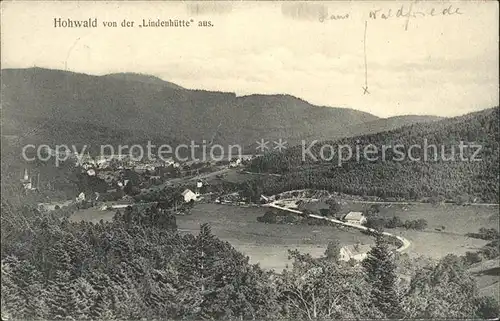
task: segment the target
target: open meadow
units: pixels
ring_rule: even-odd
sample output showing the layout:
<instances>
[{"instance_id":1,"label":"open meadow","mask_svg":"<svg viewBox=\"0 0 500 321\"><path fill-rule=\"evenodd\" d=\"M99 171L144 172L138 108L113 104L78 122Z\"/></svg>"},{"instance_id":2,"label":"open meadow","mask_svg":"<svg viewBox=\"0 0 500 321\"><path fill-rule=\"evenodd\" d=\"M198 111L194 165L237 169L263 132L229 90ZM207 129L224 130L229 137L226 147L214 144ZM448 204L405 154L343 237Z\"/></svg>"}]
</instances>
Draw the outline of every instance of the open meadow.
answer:
<instances>
[{"instance_id":1,"label":"open meadow","mask_svg":"<svg viewBox=\"0 0 500 321\"><path fill-rule=\"evenodd\" d=\"M101 210L101 206L95 206L85 209L81 209L74 212L68 220L76 222L81 221L85 221L94 223L98 223L102 219L104 222L112 220L116 210L104 210L106 211Z\"/></svg>"},{"instance_id":2,"label":"open meadow","mask_svg":"<svg viewBox=\"0 0 500 321\"><path fill-rule=\"evenodd\" d=\"M256 207L240 207L227 205L207 204L197 204L192 210L190 215L177 217L177 224L180 231L196 234L199 230L200 224L205 223L210 223L213 233L221 239L229 242L237 249L250 257L251 263L259 263L264 268L279 271L286 267L288 261L287 249L295 249L309 253L314 256L319 256L323 254L329 241L337 239L341 245L346 245L358 243L363 244L372 244L372 238L357 231L348 231L330 226L278 224L269 224L257 222L257 217L261 216L269 209Z\"/></svg>"},{"instance_id":3,"label":"open meadow","mask_svg":"<svg viewBox=\"0 0 500 321\"><path fill-rule=\"evenodd\" d=\"M397 217L402 221L424 219L427 223L427 228L421 231L408 229L402 227L389 229L385 229L387 232L404 237L410 241L411 245L406 252L412 255L418 256L422 255L437 259L450 254L463 255L469 251L474 252L489 242L488 241L467 237L467 233L477 233L480 228L493 228L498 229L499 223L499 217L498 206L464 206L452 204L430 204L426 203L412 204L387 204L375 204L379 209L377 216L388 218ZM341 200L341 208L336 216L339 220L343 215L351 211L357 211L365 213L374 204L366 202L358 202L351 200ZM303 203L300 207L301 211L305 209L317 214L327 211L329 207L325 200Z\"/></svg>"},{"instance_id":4,"label":"open meadow","mask_svg":"<svg viewBox=\"0 0 500 321\"><path fill-rule=\"evenodd\" d=\"M180 232L198 233L201 223L210 223L214 234L220 238L231 243L235 248L249 256L253 263L259 263L264 268L280 270L287 266L287 249L298 249L316 256L322 255L328 243L336 238L342 245L363 244L371 244L373 239L357 230L346 230L330 226L279 224L269 224L258 222L257 217L261 216L269 209L257 207L242 207L226 205L199 203L192 210L190 215L177 216L177 224ZM465 233L476 232L482 227L489 228L498 228L499 222L498 207L462 206L447 204L438 205L426 204L404 205L385 204L380 206L380 211L378 215L390 218L397 215L402 221L408 220L425 219L429 225L424 231L410 230L403 228L385 229L390 233L404 237L412 243L407 251L410 255L418 256L422 255L437 259L450 254L463 255L469 251L475 252L489 241L467 237ZM72 215L71 220L76 221L82 220L95 222L112 219L114 211L101 211L98 207L78 211ZM343 205L342 211L363 211L371 204L349 203Z\"/></svg>"},{"instance_id":5,"label":"open meadow","mask_svg":"<svg viewBox=\"0 0 500 321\"><path fill-rule=\"evenodd\" d=\"M390 218L394 216L398 217L403 221L409 220L424 219L428 222L428 226L424 231L408 230L404 228L387 229L388 232L405 237L412 243L408 251L409 254L423 255L435 258L439 258L451 253L458 255L462 255L469 251L476 251L489 242L483 240L471 238L466 236L467 233L476 232L482 227L487 228L494 228L498 229L499 223L499 216L498 207L476 206L463 206L451 204L442 204L438 205L426 204L402 205L386 204L380 206L380 211L379 215ZM348 204L351 210L363 210L368 204Z\"/></svg>"},{"instance_id":6,"label":"open meadow","mask_svg":"<svg viewBox=\"0 0 500 321\"><path fill-rule=\"evenodd\" d=\"M500 258L490 260L481 262L475 264L469 268L469 272L470 272L474 275L477 282L477 285L481 295L487 295L494 296L498 300L500 300L500 282L499 278L500 272Z\"/></svg>"}]
</instances>

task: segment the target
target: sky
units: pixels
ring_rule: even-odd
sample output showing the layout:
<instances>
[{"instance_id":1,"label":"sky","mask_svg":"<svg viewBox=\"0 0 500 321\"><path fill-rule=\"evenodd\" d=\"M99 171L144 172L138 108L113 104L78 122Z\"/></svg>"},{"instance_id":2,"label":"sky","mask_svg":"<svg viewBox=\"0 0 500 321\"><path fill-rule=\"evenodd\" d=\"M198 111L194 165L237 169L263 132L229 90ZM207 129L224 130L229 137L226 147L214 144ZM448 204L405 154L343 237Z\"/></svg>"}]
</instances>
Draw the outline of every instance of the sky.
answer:
<instances>
[{"instance_id":1,"label":"sky","mask_svg":"<svg viewBox=\"0 0 500 321\"><path fill-rule=\"evenodd\" d=\"M348 1L310 2L169 2L3 2L2 6L1 33L1 68L25 68L34 66L100 75L117 72L134 72L154 75L187 88L234 92L239 95L255 94L290 94L320 106L345 107L361 110L382 117L408 114L454 116L499 105L498 1L453 2L429 1L380 1L356 3ZM142 19L179 19L212 21L213 27L165 28L137 28ZM98 19L98 28L54 28L54 18L78 20ZM396 17L397 10L403 5L403 14L411 7L414 12L424 12L413 18ZM327 11L329 16L350 16L340 20L319 20ZM135 22L135 28L122 28L119 23L125 19ZM119 28L104 28L102 21L117 21ZM457 8L460 14L440 14L451 5L453 13ZM380 14L391 9L390 19L381 19ZM376 19L370 18L370 11L381 9ZM369 93L363 93L366 81ZM435 16L429 14L434 7Z\"/></svg>"}]
</instances>

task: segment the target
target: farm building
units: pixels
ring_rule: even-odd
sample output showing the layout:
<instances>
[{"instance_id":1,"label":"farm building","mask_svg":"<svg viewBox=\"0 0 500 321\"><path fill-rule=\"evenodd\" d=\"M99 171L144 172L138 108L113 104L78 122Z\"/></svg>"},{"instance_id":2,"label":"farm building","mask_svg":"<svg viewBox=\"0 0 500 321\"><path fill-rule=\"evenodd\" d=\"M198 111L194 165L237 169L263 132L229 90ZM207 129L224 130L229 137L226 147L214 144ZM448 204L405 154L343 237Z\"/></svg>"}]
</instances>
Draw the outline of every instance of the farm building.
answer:
<instances>
[{"instance_id":1,"label":"farm building","mask_svg":"<svg viewBox=\"0 0 500 321\"><path fill-rule=\"evenodd\" d=\"M24 189L27 190L36 190L39 188L40 182L40 174L36 175L30 175L27 168L26 170L25 168L23 178L20 179L21 184Z\"/></svg>"},{"instance_id":2,"label":"farm building","mask_svg":"<svg viewBox=\"0 0 500 321\"><path fill-rule=\"evenodd\" d=\"M69 206L73 204L73 201L71 200L67 200L69 201L58 202L42 203L38 203L37 205L37 209L42 212L48 212L56 210L56 209L65 207Z\"/></svg>"},{"instance_id":3,"label":"farm building","mask_svg":"<svg viewBox=\"0 0 500 321\"><path fill-rule=\"evenodd\" d=\"M362 212L348 212L343 218L344 221L348 223L361 225L366 222L366 218L363 214Z\"/></svg>"},{"instance_id":4,"label":"farm building","mask_svg":"<svg viewBox=\"0 0 500 321\"><path fill-rule=\"evenodd\" d=\"M371 247L369 244L359 245L360 244L356 245L350 245L342 247L340 251L340 260L343 261L348 261L352 259L356 261L360 261L364 260L367 256L368 251L370 251Z\"/></svg>"},{"instance_id":5,"label":"farm building","mask_svg":"<svg viewBox=\"0 0 500 321\"><path fill-rule=\"evenodd\" d=\"M232 167L236 167L240 165L241 165L241 159L239 158L236 159L230 162L229 166Z\"/></svg>"},{"instance_id":6,"label":"farm building","mask_svg":"<svg viewBox=\"0 0 500 321\"><path fill-rule=\"evenodd\" d=\"M196 201L197 197L197 194L196 194L192 191L189 189L187 189L182 192L182 197L184 198L184 202Z\"/></svg>"}]
</instances>

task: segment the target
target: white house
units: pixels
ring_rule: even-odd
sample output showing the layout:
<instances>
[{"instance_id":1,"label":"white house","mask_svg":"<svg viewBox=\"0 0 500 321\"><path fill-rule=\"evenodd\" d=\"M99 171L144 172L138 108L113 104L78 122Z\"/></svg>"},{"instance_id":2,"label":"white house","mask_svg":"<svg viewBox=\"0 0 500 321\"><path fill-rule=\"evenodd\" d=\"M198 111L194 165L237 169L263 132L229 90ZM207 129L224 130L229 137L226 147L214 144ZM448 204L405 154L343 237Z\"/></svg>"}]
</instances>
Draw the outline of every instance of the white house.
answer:
<instances>
[{"instance_id":1,"label":"white house","mask_svg":"<svg viewBox=\"0 0 500 321\"><path fill-rule=\"evenodd\" d=\"M89 170L95 167L95 164L91 163L83 163L82 166L85 170Z\"/></svg>"},{"instance_id":2,"label":"white house","mask_svg":"<svg viewBox=\"0 0 500 321\"><path fill-rule=\"evenodd\" d=\"M140 164L135 167L136 172L137 171L142 171L140 172L148 170L149 171L154 171L155 169L156 168L152 165L150 164Z\"/></svg>"},{"instance_id":3,"label":"white house","mask_svg":"<svg viewBox=\"0 0 500 321\"><path fill-rule=\"evenodd\" d=\"M356 246L352 245L345 246L340 249L340 253L339 253L341 262L342 261L348 261L352 259L356 261L360 261L364 260L367 256L368 251L371 249L371 245L367 244L369 245L360 245Z\"/></svg>"},{"instance_id":4,"label":"white house","mask_svg":"<svg viewBox=\"0 0 500 321\"><path fill-rule=\"evenodd\" d=\"M96 160L93 157L92 158L88 152L87 154L77 157L76 161L76 165L78 166L82 166L85 169L89 169L96 166L97 164Z\"/></svg>"},{"instance_id":5,"label":"white house","mask_svg":"<svg viewBox=\"0 0 500 321\"><path fill-rule=\"evenodd\" d=\"M238 158L235 160L230 162L230 167L236 167L240 165L241 165L241 160L242 159Z\"/></svg>"},{"instance_id":6,"label":"white house","mask_svg":"<svg viewBox=\"0 0 500 321\"><path fill-rule=\"evenodd\" d=\"M29 170L25 169L23 178L20 180L22 185L24 189L31 190L32 188L32 182L31 178L28 173L28 171Z\"/></svg>"},{"instance_id":7,"label":"white house","mask_svg":"<svg viewBox=\"0 0 500 321\"><path fill-rule=\"evenodd\" d=\"M76 199L77 202L82 202L86 200L86 196L84 192L81 192Z\"/></svg>"},{"instance_id":8,"label":"white house","mask_svg":"<svg viewBox=\"0 0 500 321\"><path fill-rule=\"evenodd\" d=\"M184 202L196 201L197 199L197 194L196 194L192 191L189 189L187 189L182 192L183 199L184 197Z\"/></svg>"},{"instance_id":9,"label":"white house","mask_svg":"<svg viewBox=\"0 0 500 321\"><path fill-rule=\"evenodd\" d=\"M345 222L353 224L361 225L365 223L367 219L366 218L363 214L362 212L350 212L344 216L343 219Z\"/></svg>"}]
</instances>

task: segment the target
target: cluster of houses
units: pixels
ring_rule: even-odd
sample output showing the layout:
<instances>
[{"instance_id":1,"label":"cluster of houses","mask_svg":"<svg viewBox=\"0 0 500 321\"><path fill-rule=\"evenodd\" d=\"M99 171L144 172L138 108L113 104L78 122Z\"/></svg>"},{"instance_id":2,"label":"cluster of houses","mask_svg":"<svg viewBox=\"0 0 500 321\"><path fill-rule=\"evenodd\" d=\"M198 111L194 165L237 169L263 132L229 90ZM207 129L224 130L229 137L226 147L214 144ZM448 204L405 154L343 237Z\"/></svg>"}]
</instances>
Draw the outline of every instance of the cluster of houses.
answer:
<instances>
[{"instance_id":1,"label":"cluster of houses","mask_svg":"<svg viewBox=\"0 0 500 321\"><path fill-rule=\"evenodd\" d=\"M180 168L183 164L173 159L149 160L143 159L138 159L141 157L125 154L115 154L95 156L91 156L89 151L82 155L75 153L70 150L56 150L45 145L42 151L51 156L61 159L74 161L76 166L81 166L87 169L96 168L100 168L102 169L116 166L122 169L127 168L134 168L138 170L147 170L152 171L156 167L162 166L163 167L173 166L175 168ZM230 160L228 166L231 167L237 167L242 165L243 160L249 160L255 157L255 155L240 155L242 156ZM199 163L202 161L196 161L192 160L183 162L184 165L191 165L195 163ZM214 160L215 161L208 161L208 163L214 164L218 162Z\"/></svg>"},{"instance_id":2,"label":"cluster of houses","mask_svg":"<svg viewBox=\"0 0 500 321\"><path fill-rule=\"evenodd\" d=\"M329 205L323 202L319 202L316 198L313 202L303 203L303 200L291 199L282 199L284 200L274 201L274 204L282 207L297 211L297 214L302 207L305 203L305 208L311 212L316 213L326 213L321 215L326 215L329 211ZM361 212L352 211L343 214L339 213L335 215L336 218L350 224L363 225L367 220L366 216ZM272 199L261 195L261 201L268 202Z\"/></svg>"},{"instance_id":3,"label":"cluster of houses","mask_svg":"<svg viewBox=\"0 0 500 321\"><path fill-rule=\"evenodd\" d=\"M234 193L227 194L216 198L215 201L216 204L227 204L231 205L248 206L256 206L256 205L249 201L247 197L242 197L239 192L232 192Z\"/></svg>"},{"instance_id":4,"label":"cluster of houses","mask_svg":"<svg viewBox=\"0 0 500 321\"><path fill-rule=\"evenodd\" d=\"M236 167L240 166L242 162L243 161L239 158L238 158L236 159L235 159L231 161L230 160L229 166L233 168Z\"/></svg>"},{"instance_id":5,"label":"cluster of houses","mask_svg":"<svg viewBox=\"0 0 500 321\"><path fill-rule=\"evenodd\" d=\"M92 157L88 153L78 158L74 157L76 164L82 166L87 169L94 168L99 168L103 169L115 166L121 169L129 168L139 171L153 171L158 167L167 167L171 166L174 168L180 168L184 165L191 166L195 164L204 163L215 165L217 162L186 161L181 163L172 159L154 160L137 160L127 155L115 154L117 155L107 155ZM243 158L235 158L230 160L228 166L233 168L242 165Z\"/></svg>"},{"instance_id":6,"label":"cluster of houses","mask_svg":"<svg viewBox=\"0 0 500 321\"><path fill-rule=\"evenodd\" d=\"M137 160L130 156L121 154L109 155L104 155L93 157L88 153L76 159L75 157L76 165L81 166L86 169L93 169L97 168L102 169L110 169L114 167L118 169L133 169L140 172L153 171L158 167L167 167L171 166L178 169L182 164L173 160L152 160L148 161L144 160Z\"/></svg>"},{"instance_id":7,"label":"cluster of houses","mask_svg":"<svg viewBox=\"0 0 500 321\"><path fill-rule=\"evenodd\" d=\"M21 186L27 191L34 191L39 189L40 181L40 176L38 173L36 176L30 175L28 169L26 169L25 168L23 177L20 180Z\"/></svg>"}]
</instances>

